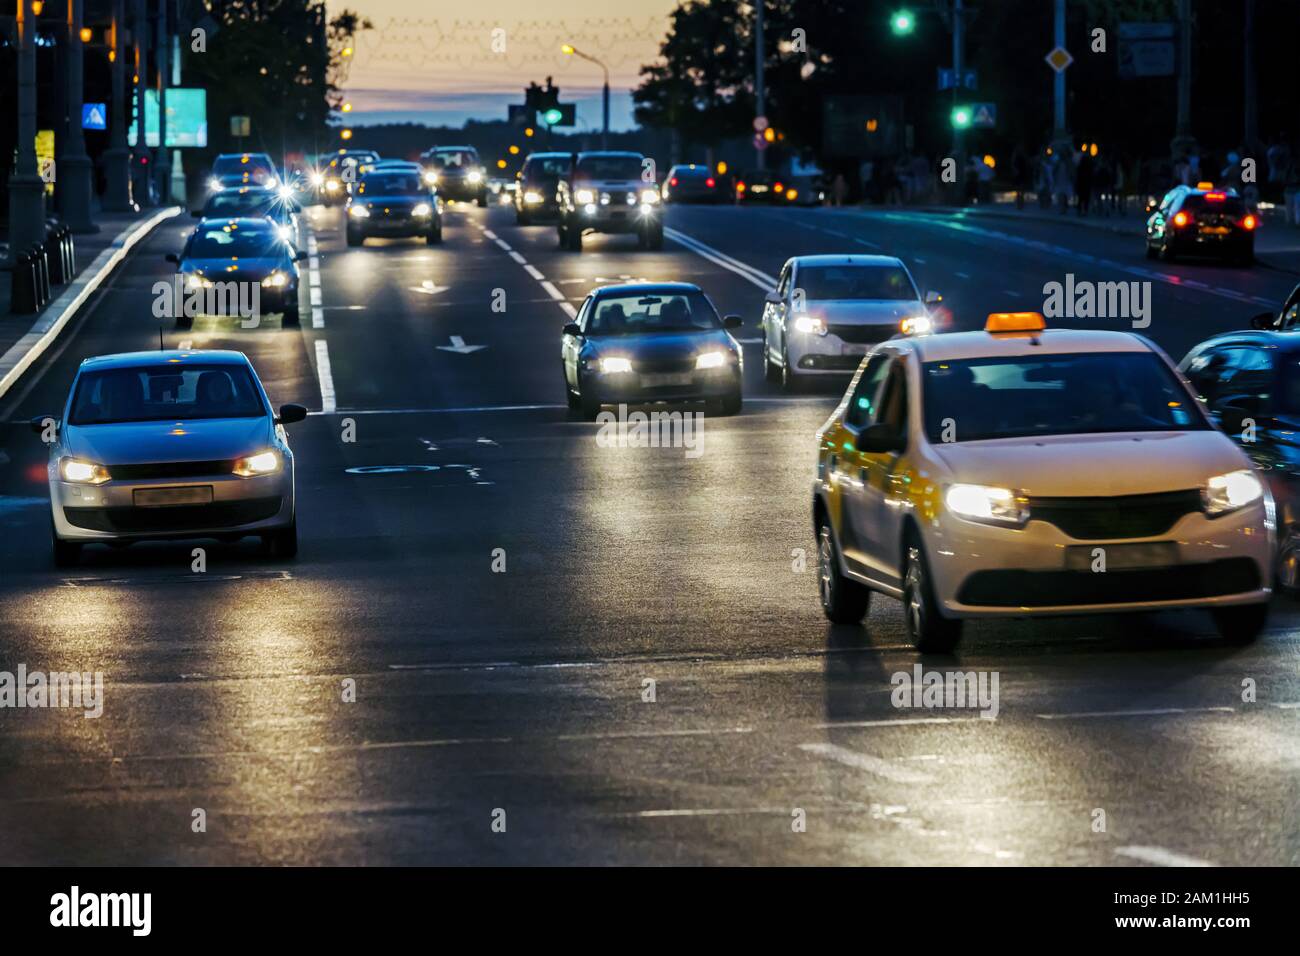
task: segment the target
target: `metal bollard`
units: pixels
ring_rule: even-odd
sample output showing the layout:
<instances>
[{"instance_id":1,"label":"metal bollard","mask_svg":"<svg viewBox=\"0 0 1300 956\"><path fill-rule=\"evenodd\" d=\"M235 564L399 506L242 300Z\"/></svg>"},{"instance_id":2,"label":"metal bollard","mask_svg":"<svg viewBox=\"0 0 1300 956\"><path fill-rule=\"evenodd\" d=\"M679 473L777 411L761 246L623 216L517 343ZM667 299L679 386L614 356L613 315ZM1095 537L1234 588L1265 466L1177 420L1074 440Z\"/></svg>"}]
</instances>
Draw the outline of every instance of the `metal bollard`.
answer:
<instances>
[{"instance_id":1,"label":"metal bollard","mask_svg":"<svg viewBox=\"0 0 1300 956\"><path fill-rule=\"evenodd\" d=\"M60 285L67 281L68 277L64 275L64 257L62 251L62 242L61 229L55 220L48 220L45 232L45 247L47 251L47 267L51 285Z\"/></svg>"},{"instance_id":2,"label":"metal bollard","mask_svg":"<svg viewBox=\"0 0 1300 956\"><path fill-rule=\"evenodd\" d=\"M70 279L75 277L77 273L76 258L75 241L73 233L69 226L65 226L65 237L67 270L67 274Z\"/></svg>"},{"instance_id":3,"label":"metal bollard","mask_svg":"<svg viewBox=\"0 0 1300 956\"><path fill-rule=\"evenodd\" d=\"M36 303L36 293L38 282L34 261L28 250L15 250L12 255L13 260L10 311L15 314L31 314L38 310Z\"/></svg>"},{"instance_id":4,"label":"metal bollard","mask_svg":"<svg viewBox=\"0 0 1300 956\"><path fill-rule=\"evenodd\" d=\"M31 253L34 258L37 278L36 289L36 297L37 309L43 308L50 298L50 288L48 262L45 246L41 243L35 243L31 248Z\"/></svg>"}]
</instances>

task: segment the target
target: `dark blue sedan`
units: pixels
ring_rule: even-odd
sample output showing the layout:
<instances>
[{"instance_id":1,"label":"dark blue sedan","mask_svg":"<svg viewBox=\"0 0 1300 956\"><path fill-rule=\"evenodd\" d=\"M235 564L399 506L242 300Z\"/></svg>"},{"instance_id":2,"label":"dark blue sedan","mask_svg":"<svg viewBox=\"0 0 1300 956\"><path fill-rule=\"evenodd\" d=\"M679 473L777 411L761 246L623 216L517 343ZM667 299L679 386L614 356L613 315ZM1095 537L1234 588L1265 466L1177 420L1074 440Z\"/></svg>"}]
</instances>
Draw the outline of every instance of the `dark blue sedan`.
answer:
<instances>
[{"instance_id":1,"label":"dark blue sedan","mask_svg":"<svg viewBox=\"0 0 1300 956\"><path fill-rule=\"evenodd\" d=\"M306 256L282 237L276 224L266 218L201 219L180 254L170 253L165 258L178 266L172 308L178 328L189 328L195 315L236 315L256 323L264 313L282 313L284 326L296 326L299 322L299 270L296 263Z\"/></svg>"},{"instance_id":2,"label":"dark blue sedan","mask_svg":"<svg viewBox=\"0 0 1300 956\"><path fill-rule=\"evenodd\" d=\"M564 327L562 339L562 362L568 405L587 419L595 419L602 405L703 401L726 416L738 413L742 406L742 352L729 330L741 326L740 316L729 315L723 320L700 288L688 283L642 283L608 286L590 293L574 321Z\"/></svg>"}]
</instances>

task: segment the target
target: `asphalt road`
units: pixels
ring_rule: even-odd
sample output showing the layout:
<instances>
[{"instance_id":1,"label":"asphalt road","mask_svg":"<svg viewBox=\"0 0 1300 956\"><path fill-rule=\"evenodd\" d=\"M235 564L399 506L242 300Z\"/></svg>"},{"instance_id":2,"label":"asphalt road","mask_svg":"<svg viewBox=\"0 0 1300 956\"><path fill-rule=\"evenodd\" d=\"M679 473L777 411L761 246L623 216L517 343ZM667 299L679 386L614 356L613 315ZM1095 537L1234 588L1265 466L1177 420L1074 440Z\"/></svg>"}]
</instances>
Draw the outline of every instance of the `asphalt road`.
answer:
<instances>
[{"instance_id":1,"label":"asphalt road","mask_svg":"<svg viewBox=\"0 0 1300 956\"><path fill-rule=\"evenodd\" d=\"M0 864L724 863L737 864L1300 864L1299 607L1279 596L1268 633L1246 650L1220 644L1206 618L1190 615L969 624L960 652L925 668L998 673L999 712L895 709L890 679L921 660L904 641L898 604L878 598L863 628L829 627L818 607L808 502L816 430L838 397L836 386L788 398L763 381L756 326L767 280L790 254L876 250L903 256L924 288L943 291L956 328L978 327L987 311L1042 308L1044 282L1081 278L1153 282L1150 336L1174 354L1282 299L1297 277L1277 269L1150 263L1131 239L1070 225L955 220L917 212L672 207L665 250L641 253L629 238L589 237L583 255L559 251L551 227L518 228L507 209L451 208L440 248L396 239L347 250L338 209L311 212L316 284L304 292L302 330L200 317L191 331L164 330L167 346L238 348L249 354L275 403L303 402L314 414L294 427L302 551L292 563L261 556L255 544L207 545L207 572L191 572L191 544L88 550L80 568L56 571L50 562L43 448L23 422L61 407L78 361L90 355L157 347L150 292L190 223L168 222L134 253L55 351L0 406L0 669L103 671L104 714L0 708ZM558 330L592 285L627 278L697 281L721 310L745 315L746 407L739 417L706 419L702 451L598 447L595 424L570 421L562 404ZM1056 323L1124 327L1119 319Z\"/></svg>"}]
</instances>

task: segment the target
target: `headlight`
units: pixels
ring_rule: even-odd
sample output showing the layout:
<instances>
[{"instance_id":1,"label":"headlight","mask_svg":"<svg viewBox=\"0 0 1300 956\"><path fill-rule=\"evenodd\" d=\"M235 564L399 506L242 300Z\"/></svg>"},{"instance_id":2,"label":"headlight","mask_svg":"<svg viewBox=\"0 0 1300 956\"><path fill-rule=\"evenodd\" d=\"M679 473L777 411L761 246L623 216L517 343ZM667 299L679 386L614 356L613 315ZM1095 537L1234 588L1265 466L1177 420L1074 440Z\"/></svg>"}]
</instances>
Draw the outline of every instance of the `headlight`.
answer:
<instances>
[{"instance_id":1,"label":"headlight","mask_svg":"<svg viewBox=\"0 0 1300 956\"><path fill-rule=\"evenodd\" d=\"M278 187L277 194L282 200L288 201L294 196L294 190L289 185L283 184Z\"/></svg>"},{"instance_id":2,"label":"headlight","mask_svg":"<svg viewBox=\"0 0 1300 956\"><path fill-rule=\"evenodd\" d=\"M261 281L261 286L269 288L279 288L285 286L287 282L287 276L279 270L274 270Z\"/></svg>"},{"instance_id":3,"label":"headlight","mask_svg":"<svg viewBox=\"0 0 1300 956\"><path fill-rule=\"evenodd\" d=\"M542 196L538 192L529 190L524 192L524 202L530 204L542 203Z\"/></svg>"},{"instance_id":4,"label":"headlight","mask_svg":"<svg viewBox=\"0 0 1300 956\"><path fill-rule=\"evenodd\" d=\"M607 357L600 359L599 364L601 372L606 373L620 373L632 371L632 366L629 359L621 357Z\"/></svg>"},{"instance_id":5,"label":"headlight","mask_svg":"<svg viewBox=\"0 0 1300 956\"><path fill-rule=\"evenodd\" d=\"M369 210L364 205L354 204L348 208L349 215L356 218L366 218L370 216Z\"/></svg>"},{"instance_id":6,"label":"headlight","mask_svg":"<svg viewBox=\"0 0 1300 956\"><path fill-rule=\"evenodd\" d=\"M1029 519L1029 511L1023 499L1018 498L1014 492L1005 488L968 484L952 484L945 494L945 503L950 511L968 520L1007 525L1022 526Z\"/></svg>"},{"instance_id":7,"label":"headlight","mask_svg":"<svg viewBox=\"0 0 1300 956\"><path fill-rule=\"evenodd\" d=\"M223 190L224 186L221 180L213 176L208 183L208 187L210 191L218 191Z\"/></svg>"},{"instance_id":8,"label":"headlight","mask_svg":"<svg viewBox=\"0 0 1300 956\"><path fill-rule=\"evenodd\" d=\"M334 179L330 179L325 182L325 187L327 191L338 191L341 185L339 181Z\"/></svg>"},{"instance_id":9,"label":"headlight","mask_svg":"<svg viewBox=\"0 0 1300 956\"><path fill-rule=\"evenodd\" d=\"M714 351L701 354L697 356L695 367L697 370L723 367L726 363L727 353L723 351Z\"/></svg>"},{"instance_id":10,"label":"headlight","mask_svg":"<svg viewBox=\"0 0 1300 956\"><path fill-rule=\"evenodd\" d=\"M644 204L654 205L660 201L660 193L655 189L646 189L641 192L640 197L640 201Z\"/></svg>"},{"instance_id":11,"label":"headlight","mask_svg":"<svg viewBox=\"0 0 1300 956\"><path fill-rule=\"evenodd\" d=\"M579 189L574 194L575 202L579 204L591 204L595 202L595 193L589 189Z\"/></svg>"},{"instance_id":12,"label":"headlight","mask_svg":"<svg viewBox=\"0 0 1300 956\"><path fill-rule=\"evenodd\" d=\"M903 319L900 323L900 331L905 335L919 335L930 334L933 330L933 322L929 316L915 316Z\"/></svg>"},{"instance_id":13,"label":"headlight","mask_svg":"<svg viewBox=\"0 0 1300 956\"><path fill-rule=\"evenodd\" d=\"M105 466L69 457L60 458L59 470L63 480L70 482L94 484L98 485L110 480L110 474Z\"/></svg>"},{"instance_id":14,"label":"headlight","mask_svg":"<svg viewBox=\"0 0 1300 956\"><path fill-rule=\"evenodd\" d=\"M412 215L416 217L421 217L430 216L432 212L430 205L426 203L419 203L412 208Z\"/></svg>"},{"instance_id":15,"label":"headlight","mask_svg":"<svg viewBox=\"0 0 1300 956\"><path fill-rule=\"evenodd\" d=\"M1253 502L1263 495L1263 485L1251 470L1240 470L1210 478L1202 490L1203 506L1206 514L1212 517L1235 510Z\"/></svg>"},{"instance_id":16,"label":"headlight","mask_svg":"<svg viewBox=\"0 0 1300 956\"><path fill-rule=\"evenodd\" d=\"M481 172L476 170L468 173L466 177L467 181L471 184L477 184L482 181L483 176Z\"/></svg>"},{"instance_id":17,"label":"headlight","mask_svg":"<svg viewBox=\"0 0 1300 956\"><path fill-rule=\"evenodd\" d=\"M794 324L795 330L800 333L823 335L827 335L827 326L824 320L820 318L806 315L800 315L795 317Z\"/></svg>"},{"instance_id":18,"label":"headlight","mask_svg":"<svg viewBox=\"0 0 1300 956\"><path fill-rule=\"evenodd\" d=\"M190 290L212 287L213 283L209 280L198 274L191 273L185 277L185 289Z\"/></svg>"},{"instance_id":19,"label":"headlight","mask_svg":"<svg viewBox=\"0 0 1300 956\"><path fill-rule=\"evenodd\" d=\"M288 225L279 225L277 228L277 233L283 241L288 242L292 239L293 231Z\"/></svg>"},{"instance_id":20,"label":"headlight","mask_svg":"<svg viewBox=\"0 0 1300 956\"><path fill-rule=\"evenodd\" d=\"M438 174L434 171L426 171L423 177L425 183L432 186L438 184Z\"/></svg>"},{"instance_id":21,"label":"headlight","mask_svg":"<svg viewBox=\"0 0 1300 956\"><path fill-rule=\"evenodd\" d=\"M321 186L324 182L324 177L318 172L312 172L310 176L310 183L315 187Z\"/></svg>"},{"instance_id":22,"label":"headlight","mask_svg":"<svg viewBox=\"0 0 1300 956\"><path fill-rule=\"evenodd\" d=\"M237 459L234 464L233 473L241 477L249 477L272 474L280 470L281 464L280 454L273 450L269 450L257 454Z\"/></svg>"}]
</instances>

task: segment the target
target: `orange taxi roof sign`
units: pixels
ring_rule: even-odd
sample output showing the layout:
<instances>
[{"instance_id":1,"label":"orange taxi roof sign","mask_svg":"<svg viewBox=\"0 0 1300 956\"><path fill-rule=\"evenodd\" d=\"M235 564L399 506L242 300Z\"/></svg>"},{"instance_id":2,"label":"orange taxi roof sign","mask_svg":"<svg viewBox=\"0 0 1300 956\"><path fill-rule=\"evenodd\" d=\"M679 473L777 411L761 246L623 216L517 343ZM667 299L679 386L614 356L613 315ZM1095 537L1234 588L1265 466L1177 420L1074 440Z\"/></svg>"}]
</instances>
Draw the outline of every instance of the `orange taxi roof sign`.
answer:
<instances>
[{"instance_id":1,"label":"orange taxi roof sign","mask_svg":"<svg viewBox=\"0 0 1300 956\"><path fill-rule=\"evenodd\" d=\"M986 321L985 331L992 333L1005 332L1029 332L1046 330L1045 318L1039 312L1002 312L989 314Z\"/></svg>"}]
</instances>

